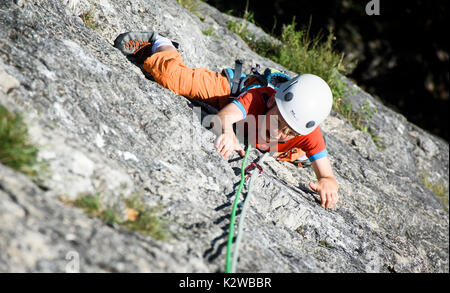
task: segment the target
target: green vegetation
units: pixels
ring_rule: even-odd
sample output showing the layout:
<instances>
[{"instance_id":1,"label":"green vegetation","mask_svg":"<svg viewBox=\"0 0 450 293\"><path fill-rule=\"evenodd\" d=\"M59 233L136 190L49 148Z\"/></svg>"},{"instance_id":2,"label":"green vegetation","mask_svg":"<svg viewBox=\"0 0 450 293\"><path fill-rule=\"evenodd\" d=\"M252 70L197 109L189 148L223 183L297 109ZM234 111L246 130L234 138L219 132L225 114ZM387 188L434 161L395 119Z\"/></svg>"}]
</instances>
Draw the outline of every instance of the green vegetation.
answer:
<instances>
[{"instance_id":1,"label":"green vegetation","mask_svg":"<svg viewBox=\"0 0 450 293\"><path fill-rule=\"evenodd\" d=\"M94 30L96 30L98 29L98 25L94 20L94 8L91 8L89 11L80 15L79 16L85 24L85 25Z\"/></svg>"},{"instance_id":2,"label":"green vegetation","mask_svg":"<svg viewBox=\"0 0 450 293\"><path fill-rule=\"evenodd\" d=\"M248 44L250 48L263 57L268 58L297 73L303 72L307 72L321 76L330 86L336 99L342 98L345 93L346 89L345 83L338 78L338 73L345 74L349 72L348 67L343 64L343 55L340 55L334 51L332 42L335 38L331 31L323 43L323 36L320 34L312 38L310 37L309 28L305 30L297 30L295 19L289 24L283 26L281 37L279 41L274 41L263 39L256 40L256 36L248 31L248 23L253 22L253 14L245 12L244 15L244 21L238 23L231 21L228 24L228 28L240 36Z\"/></svg>"},{"instance_id":3,"label":"green vegetation","mask_svg":"<svg viewBox=\"0 0 450 293\"><path fill-rule=\"evenodd\" d=\"M228 29L239 35L248 45L251 49L263 57L268 58L294 72L298 73L307 72L320 76L329 84L333 94L333 110L346 118L355 128L370 134L376 146L384 151L385 147L381 142L380 139L368 125L366 120L373 117L376 109L367 108L368 102L360 110L355 110L350 102L343 100L348 91L345 82L339 78L339 74L348 74L355 67L354 63L346 64L343 58L343 54L338 54L333 48L333 41L336 39L331 30L325 39L322 33L312 37L310 33L311 22L306 30L297 30L297 25L294 18L291 24L283 25L282 32L280 38L275 40L259 39L248 30L249 23L255 23L253 13L246 10L243 17L243 21L238 22L228 21Z\"/></svg>"},{"instance_id":4,"label":"green vegetation","mask_svg":"<svg viewBox=\"0 0 450 293\"><path fill-rule=\"evenodd\" d=\"M197 16L203 23L205 20L205 19L198 11L199 1L201 0L177 0L177 3L182 6L188 10L194 15Z\"/></svg>"},{"instance_id":5,"label":"green vegetation","mask_svg":"<svg viewBox=\"0 0 450 293\"><path fill-rule=\"evenodd\" d=\"M255 24L254 15L253 13L248 11L249 10L245 10L243 17L243 21L238 22L230 21L228 23L228 29L240 36L247 44L252 45L257 45L254 40L255 36L248 31L248 27L249 23L251 23ZM258 49L258 45L251 49ZM231 10L230 13L232 12Z\"/></svg>"},{"instance_id":6,"label":"green vegetation","mask_svg":"<svg viewBox=\"0 0 450 293\"><path fill-rule=\"evenodd\" d=\"M199 4L198 0L177 0L178 4L182 6L191 12L193 12L197 10Z\"/></svg>"},{"instance_id":7,"label":"green vegetation","mask_svg":"<svg viewBox=\"0 0 450 293\"><path fill-rule=\"evenodd\" d=\"M36 175L36 167L38 164L37 159L38 149L29 142L28 129L20 115L9 112L4 106L0 105L0 163L1 163L28 175Z\"/></svg>"},{"instance_id":8,"label":"green vegetation","mask_svg":"<svg viewBox=\"0 0 450 293\"><path fill-rule=\"evenodd\" d=\"M157 208L150 208L144 203L142 199L139 195L135 195L135 196L125 200L126 207L128 212L128 216L129 220L125 222L125 226L130 230L139 231L152 237L157 239L164 240L168 238L167 232L163 228L165 221L156 216L157 212ZM135 215L135 220L132 220Z\"/></svg>"},{"instance_id":9,"label":"green vegetation","mask_svg":"<svg viewBox=\"0 0 450 293\"><path fill-rule=\"evenodd\" d=\"M99 193L82 195L73 201L62 200L64 203L69 204L82 209L89 217L95 217L99 218L108 224L116 224L131 230L136 231L160 240L168 240L168 233L163 226L164 226L164 220L162 220L157 216L157 212L155 208L149 208L143 201L140 195L138 194L130 198L123 200L125 204L125 220L120 220L123 218L117 208L103 208L101 202Z\"/></svg>"},{"instance_id":10,"label":"green vegetation","mask_svg":"<svg viewBox=\"0 0 450 293\"><path fill-rule=\"evenodd\" d=\"M320 243L319 244L327 248L334 249L335 247L327 242L328 241L322 240L318 242Z\"/></svg>"},{"instance_id":11,"label":"green vegetation","mask_svg":"<svg viewBox=\"0 0 450 293\"><path fill-rule=\"evenodd\" d=\"M207 29L202 31L203 34L205 35L214 37L218 39L222 39L214 32L214 28L211 26Z\"/></svg>"},{"instance_id":12,"label":"green vegetation","mask_svg":"<svg viewBox=\"0 0 450 293\"><path fill-rule=\"evenodd\" d=\"M386 145L382 144L380 137L368 126L367 120L372 118L377 111L376 107L371 107L369 102L366 100L365 104L359 109L355 110L352 105L351 102L345 101L339 98L334 100L333 109L349 121L353 126L355 128L361 131L369 133L374 143L379 149L384 150L386 149Z\"/></svg>"},{"instance_id":13,"label":"green vegetation","mask_svg":"<svg viewBox=\"0 0 450 293\"><path fill-rule=\"evenodd\" d=\"M448 212L449 206L449 192L448 187L444 186L446 185L441 183L432 182L428 173L426 171L424 174L424 179L423 183L425 187L429 189L440 198L443 203L445 207L447 212Z\"/></svg>"}]
</instances>

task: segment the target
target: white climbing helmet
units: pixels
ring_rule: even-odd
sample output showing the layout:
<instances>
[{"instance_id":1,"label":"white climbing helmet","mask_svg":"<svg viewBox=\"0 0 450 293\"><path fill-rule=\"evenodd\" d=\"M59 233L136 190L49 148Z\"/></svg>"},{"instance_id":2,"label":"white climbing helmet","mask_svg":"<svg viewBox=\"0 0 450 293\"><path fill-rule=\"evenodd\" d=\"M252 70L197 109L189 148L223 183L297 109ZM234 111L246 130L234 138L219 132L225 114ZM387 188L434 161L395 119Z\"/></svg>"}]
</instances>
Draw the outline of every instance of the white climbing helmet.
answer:
<instances>
[{"instance_id":1,"label":"white climbing helmet","mask_svg":"<svg viewBox=\"0 0 450 293\"><path fill-rule=\"evenodd\" d=\"M292 129L301 135L305 135L311 133L318 125L322 123L329 114L332 106L332 93L330 88L326 82L321 78L312 74L302 74L282 84L276 93L275 98L278 108L283 118Z\"/></svg>"}]
</instances>

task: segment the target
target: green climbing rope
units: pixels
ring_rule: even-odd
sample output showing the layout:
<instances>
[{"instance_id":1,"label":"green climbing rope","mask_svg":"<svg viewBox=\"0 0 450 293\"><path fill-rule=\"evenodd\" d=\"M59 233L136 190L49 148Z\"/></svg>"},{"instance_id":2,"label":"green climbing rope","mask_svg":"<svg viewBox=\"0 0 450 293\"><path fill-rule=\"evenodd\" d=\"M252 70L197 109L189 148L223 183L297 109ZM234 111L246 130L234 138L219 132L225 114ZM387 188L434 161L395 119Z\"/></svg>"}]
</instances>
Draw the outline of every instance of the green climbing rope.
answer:
<instances>
[{"instance_id":1,"label":"green climbing rope","mask_svg":"<svg viewBox=\"0 0 450 293\"><path fill-rule=\"evenodd\" d=\"M249 143L244 157L243 160L241 168L241 179L236 195L233 205L232 210L230 222L228 240L227 244L226 261L226 273L230 273L231 271L231 251L234 234L234 230L236 210L239 202L239 199L242 188L245 182L245 168L249 152L251 148L250 144Z\"/></svg>"},{"instance_id":2,"label":"green climbing rope","mask_svg":"<svg viewBox=\"0 0 450 293\"><path fill-rule=\"evenodd\" d=\"M244 202L243 200L242 210L239 219L236 238L232 257L231 268L231 273L235 273L236 272L237 262L238 261L240 244L242 238L243 232L243 228L246 215L246 212L249 205L248 204L250 200L252 189L251 189L253 181L253 179L257 176L252 174L256 173L257 175L257 169L252 172L251 171L252 176L250 176L248 186L247 196L246 196Z\"/></svg>"},{"instance_id":3,"label":"green climbing rope","mask_svg":"<svg viewBox=\"0 0 450 293\"><path fill-rule=\"evenodd\" d=\"M252 189L253 183L256 177L263 172L258 168L253 169L255 170L250 171L249 183L248 184L247 194L244 201L243 200L242 208L238 223L237 234L233 251L231 266L231 273L235 273L236 271L239 254L240 244L244 234L243 228L246 215L253 190ZM265 152L262 156L258 158L258 164L262 164L269 154L269 152Z\"/></svg>"}]
</instances>

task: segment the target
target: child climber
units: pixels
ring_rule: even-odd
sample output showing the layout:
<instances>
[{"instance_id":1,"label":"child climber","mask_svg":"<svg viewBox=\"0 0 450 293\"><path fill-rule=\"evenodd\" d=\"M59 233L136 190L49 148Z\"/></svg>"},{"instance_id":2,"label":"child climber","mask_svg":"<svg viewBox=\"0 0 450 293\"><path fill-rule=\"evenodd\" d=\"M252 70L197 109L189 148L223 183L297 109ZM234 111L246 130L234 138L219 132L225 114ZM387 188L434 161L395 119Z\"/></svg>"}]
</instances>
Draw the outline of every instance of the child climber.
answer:
<instances>
[{"instance_id":1,"label":"child climber","mask_svg":"<svg viewBox=\"0 0 450 293\"><path fill-rule=\"evenodd\" d=\"M252 130L248 127L253 134L249 141L262 151L274 151L277 159L294 161L305 153L310 162L319 182L309 182L310 188L319 194L321 199L321 205L326 208L332 208L338 200L338 184L334 177L331 165L328 159L324 140L319 125L329 114L332 104L332 93L327 83L317 76L310 74L303 74L283 83L278 90L268 87L256 87L242 93L237 98L231 99L230 94L233 86L226 74L210 71L204 68L192 69L184 65L182 58L170 40L154 32L128 32L119 35L114 42L114 46L131 59L140 64L146 72L152 75L156 82L178 94L191 99L200 100L220 110L216 117L221 123L222 131L218 135L215 146L218 151L223 157L228 158L234 150L244 157L245 152L240 145L233 130L233 124L239 121L253 118L257 126Z\"/></svg>"}]
</instances>

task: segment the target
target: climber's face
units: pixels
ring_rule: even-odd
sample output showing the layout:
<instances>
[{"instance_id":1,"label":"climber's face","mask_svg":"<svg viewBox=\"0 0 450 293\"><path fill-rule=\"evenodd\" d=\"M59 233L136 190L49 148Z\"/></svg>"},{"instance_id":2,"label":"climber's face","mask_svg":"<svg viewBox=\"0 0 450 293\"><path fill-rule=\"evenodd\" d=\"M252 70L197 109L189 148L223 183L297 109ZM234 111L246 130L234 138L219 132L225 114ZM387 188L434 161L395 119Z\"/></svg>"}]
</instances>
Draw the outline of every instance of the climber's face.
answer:
<instances>
[{"instance_id":1,"label":"climber's face","mask_svg":"<svg viewBox=\"0 0 450 293\"><path fill-rule=\"evenodd\" d=\"M265 131L260 131L262 137L265 141L270 142L284 142L289 140L293 138L297 135L294 131L292 131L288 125L282 117L275 102L275 94L268 100L267 107L270 109L266 112L265 119L265 123L262 124L265 125Z\"/></svg>"}]
</instances>

